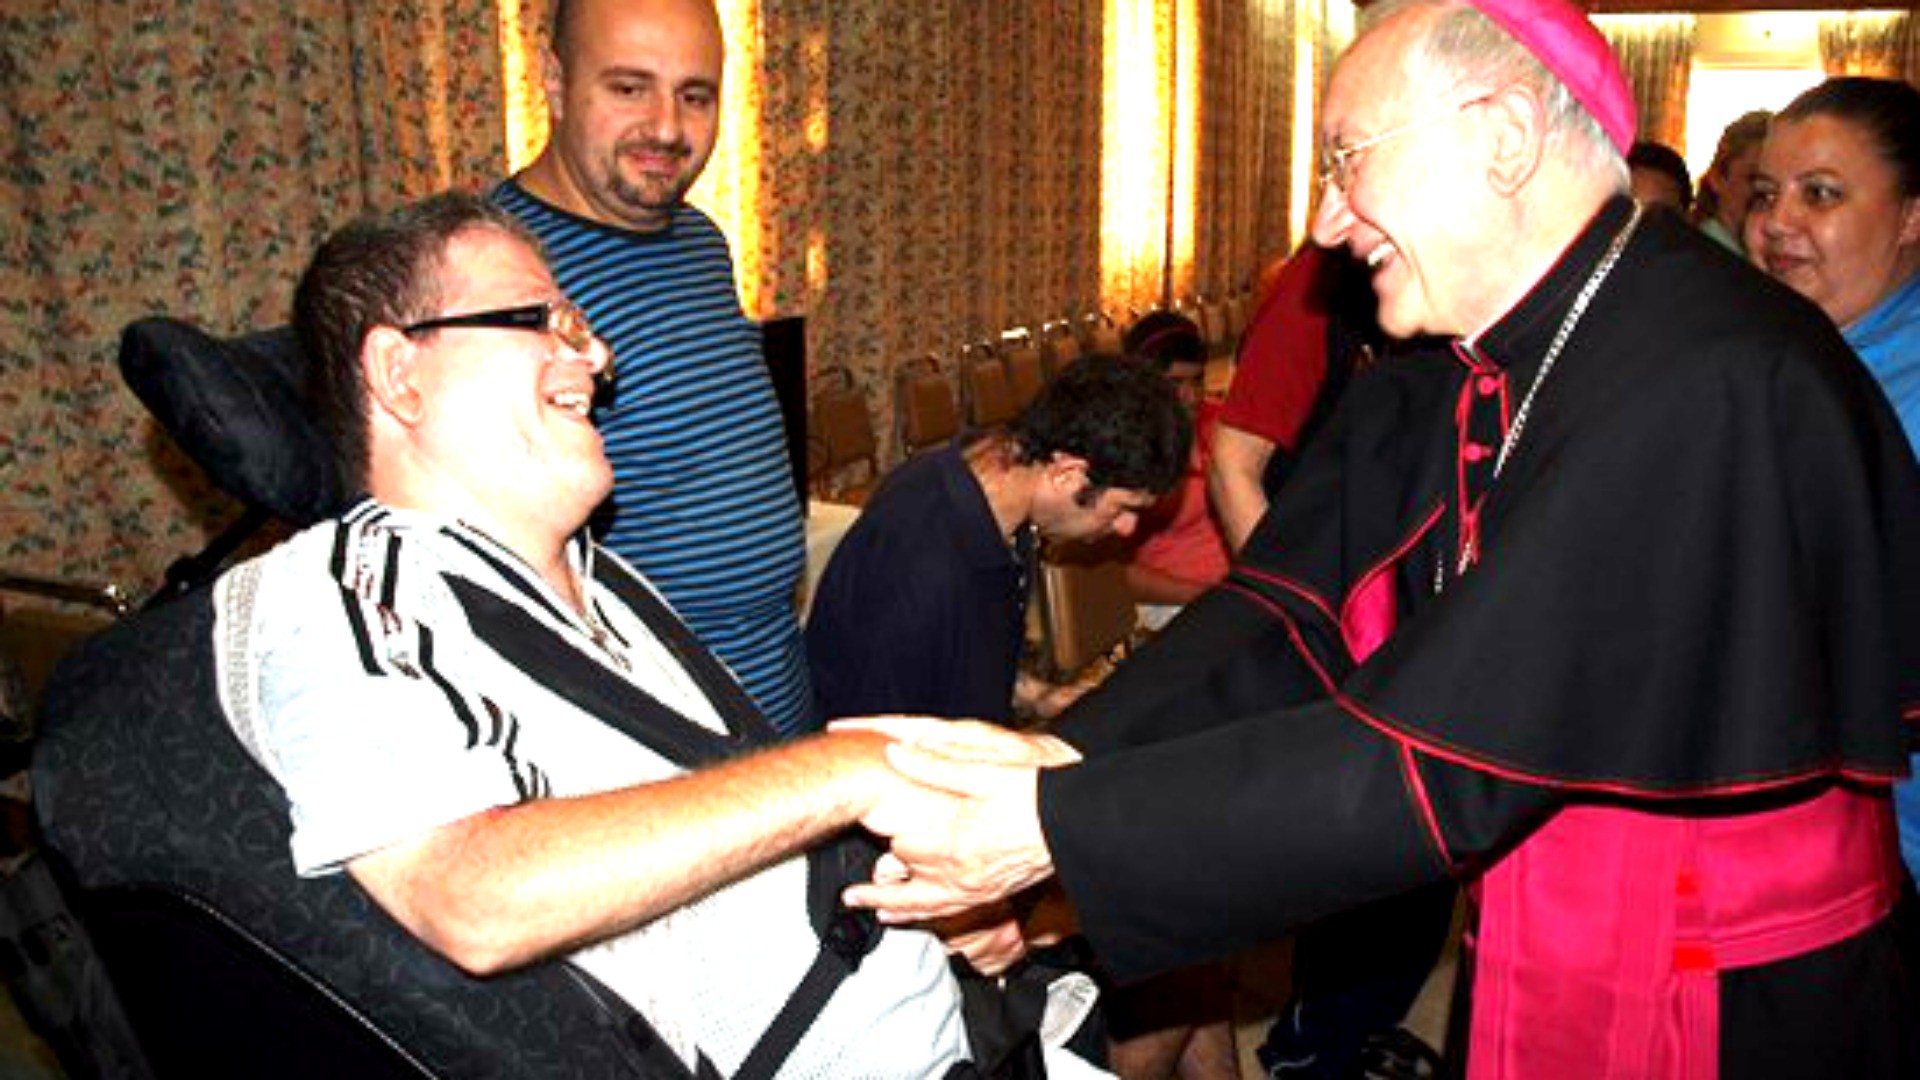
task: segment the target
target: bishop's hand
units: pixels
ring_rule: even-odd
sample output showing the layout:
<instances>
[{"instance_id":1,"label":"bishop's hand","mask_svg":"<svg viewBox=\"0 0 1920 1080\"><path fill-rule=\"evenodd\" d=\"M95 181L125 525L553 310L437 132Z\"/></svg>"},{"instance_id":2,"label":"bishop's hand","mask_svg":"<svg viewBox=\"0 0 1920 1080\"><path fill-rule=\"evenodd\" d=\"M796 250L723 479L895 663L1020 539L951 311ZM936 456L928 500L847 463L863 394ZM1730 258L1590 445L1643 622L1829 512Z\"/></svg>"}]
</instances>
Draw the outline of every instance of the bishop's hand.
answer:
<instances>
[{"instance_id":1,"label":"bishop's hand","mask_svg":"<svg viewBox=\"0 0 1920 1080\"><path fill-rule=\"evenodd\" d=\"M1052 866L1037 814L1037 770L1077 762L1078 754L1056 737L1011 732L986 724L890 718L837 725L884 731L898 740L887 751L890 764L920 787L903 789L877 803L861 821L867 828L891 841L891 855L872 883L850 887L843 896L849 905L873 908L888 923L923 922L990 905L1051 876Z\"/></svg>"}]
</instances>

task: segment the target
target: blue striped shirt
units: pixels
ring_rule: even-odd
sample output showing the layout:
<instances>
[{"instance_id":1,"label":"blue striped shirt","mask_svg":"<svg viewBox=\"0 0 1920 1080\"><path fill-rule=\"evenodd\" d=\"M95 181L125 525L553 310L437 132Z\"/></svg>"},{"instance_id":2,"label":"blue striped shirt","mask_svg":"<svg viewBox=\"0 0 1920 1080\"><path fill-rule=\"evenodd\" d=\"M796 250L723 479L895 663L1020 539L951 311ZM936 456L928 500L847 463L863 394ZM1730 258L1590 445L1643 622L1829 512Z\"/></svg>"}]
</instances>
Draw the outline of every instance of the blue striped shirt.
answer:
<instances>
[{"instance_id":1,"label":"blue striped shirt","mask_svg":"<svg viewBox=\"0 0 1920 1080\"><path fill-rule=\"evenodd\" d=\"M727 241L715 224L699 209L682 204L665 230L645 233L604 225L545 204L508 179L491 196L540 236L561 289L582 308L615 355L616 378L611 398L598 406L596 417L615 476L613 494L595 517L602 544L635 565L660 591L705 645L729 665L776 727L789 734L811 726L812 705L794 600L805 562L804 534L775 393L763 361L758 327L740 311Z\"/></svg>"}]
</instances>

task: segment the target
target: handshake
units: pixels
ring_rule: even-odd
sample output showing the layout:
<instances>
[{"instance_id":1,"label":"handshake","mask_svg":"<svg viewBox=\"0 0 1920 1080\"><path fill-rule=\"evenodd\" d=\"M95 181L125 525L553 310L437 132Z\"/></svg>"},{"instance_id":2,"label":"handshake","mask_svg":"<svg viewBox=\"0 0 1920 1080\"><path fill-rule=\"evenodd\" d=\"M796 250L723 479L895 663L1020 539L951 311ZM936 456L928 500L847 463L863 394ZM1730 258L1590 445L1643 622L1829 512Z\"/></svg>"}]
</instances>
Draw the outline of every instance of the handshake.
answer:
<instances>
[{"instance_id":1,"label":"handshake","mask_svg":"<svg viewBox=\"0 0 1920 1080\"><path fill-rule=\"evenodd\" d=\"M1033 889L1052 876L1053 866L1037 814L1038 770L1078 763L1080 754L1055 736L1017 732L986 723L917 717L883 717L836 721L829 729L837 733L871 732L886 737L890 779L880 785L860 817L861 824L889 843L869 883L850 887L842 895L848 906L871 908L885 924L924 924L983 974L999 974L1022 955L1029 944L1044 944L1070 933L1072 920L1059 893ZM1023 895L1033 902L1017 906L1010 901Z\"/></svg>"}]
</instances>

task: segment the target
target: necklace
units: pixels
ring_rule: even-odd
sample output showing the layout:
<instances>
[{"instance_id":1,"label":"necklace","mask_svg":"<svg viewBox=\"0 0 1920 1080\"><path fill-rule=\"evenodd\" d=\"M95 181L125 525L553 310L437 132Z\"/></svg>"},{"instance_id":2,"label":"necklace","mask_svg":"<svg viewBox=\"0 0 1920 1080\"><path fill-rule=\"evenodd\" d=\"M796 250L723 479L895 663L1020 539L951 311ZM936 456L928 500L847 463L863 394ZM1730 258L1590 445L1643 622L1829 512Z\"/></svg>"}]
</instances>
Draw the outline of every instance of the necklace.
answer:
<instances>
[{"instance_id":1,"label":"necklace","mask_svg":"<svg viewBox=\"0 0 1920 1080\"><path fill-rule=\"evenodd\" d=\"M1623 253L1643 216L1643 206L1635 201L1629 220L1613 238L1602 258L1584 283L1563 319L1503 438L1493 466L1491 483L1497 482L1506 464L1521 442L1537 396L1587 309ZM1461 551L1455 576L1464 576L1476 559L1477 536L1469 536ZM1445 588L1445 557L1443 552L1436 560L1433 592L1438 596Z\"/></svg>"}]
</instances>

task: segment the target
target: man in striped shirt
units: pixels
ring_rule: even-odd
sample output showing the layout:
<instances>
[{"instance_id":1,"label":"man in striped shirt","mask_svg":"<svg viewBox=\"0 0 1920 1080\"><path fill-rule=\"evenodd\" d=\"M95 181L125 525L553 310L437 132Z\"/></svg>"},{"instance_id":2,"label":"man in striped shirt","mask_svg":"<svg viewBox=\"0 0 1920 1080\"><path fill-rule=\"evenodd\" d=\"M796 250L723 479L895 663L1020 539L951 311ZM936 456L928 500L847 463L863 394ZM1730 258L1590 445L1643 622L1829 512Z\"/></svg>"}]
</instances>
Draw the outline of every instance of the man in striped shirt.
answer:
<instances>
[{"instance_id":1,"label":"man in striped shirt","mask_svg":"<svg viewBox=\"0 0 1920 1080\"><path fill-rule=\"evenodd\" d=\"M596 516L602 541L654 581L707 647L731 667L776 727L788 735L812 727L812 706L794 601L805 560L803 529L776 399L760 353L759 329L740 310L727 240L707 215L684 201L716 144L724 51L719 22L710 0L563 0L557 4L544 74L553 137L530 167L496 187L493 199L528 224L542 240L561 288L584 308L615 353L618 379L595 413L616 478L612 495Z\"/></svg>"}]
</instances>

